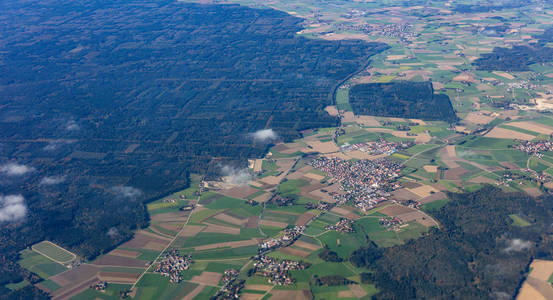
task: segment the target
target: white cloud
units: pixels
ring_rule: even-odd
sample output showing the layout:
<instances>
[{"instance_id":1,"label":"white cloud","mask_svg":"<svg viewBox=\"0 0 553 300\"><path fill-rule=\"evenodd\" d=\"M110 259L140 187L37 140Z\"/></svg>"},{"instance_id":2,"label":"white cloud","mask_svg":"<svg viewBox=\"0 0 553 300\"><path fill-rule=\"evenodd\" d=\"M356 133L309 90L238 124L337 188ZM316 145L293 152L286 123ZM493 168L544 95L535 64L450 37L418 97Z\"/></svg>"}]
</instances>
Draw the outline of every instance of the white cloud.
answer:
<instances>
[{"instance_id":1,"label":"white cloud","mask_svg":"<svg viewBox=\"0 0 553 300\"><path fill-rule=\"evenodd\" d=\"M19 195L8 195L4 196L0 196L0 222L8 222L17 221L25 217L27 213L27 208L23 196Z\"/></svg>"},{"instance_id":2,"label":"white cloud","mask_svg":"<svg viewBox=\"0 0 553 300\"><path fill-rule=\"evenodd\" d=\"M519 239L513 239L509 241L509 243L508 247L503 250L507 252L511 252L513 251L518 252L523 251L529 249L532 245L532 243L531 242Z\"/></svg>"},{"instance_id":3,"label":"white cloud","mask_svg":"<svg viewBox=\"0 0 553 300\"><path fill-rule=\"evenodd\" d=\"M115 186L110 189L110 190L115 193L116 193L118 197L134 200L141 196L142 196L143 192L141 190L134 187L128 186Z\"/></svg>"},{"instance_id":4,"label":"white cloud","mask_svg":"<svg viewBox=\"0 0 553 300\"><path fill-rule=\"evenodd\" d=\"M262 129L264 130L259 130L255 132L250 134L252 136L255 141L262 142L269 142L274 140L278 138L278 134L272 129Z\"/></svg>"},{"instance_id":5,"label":"white cloud","mask_svg":"<svg viewBox=\"0 0 553 300\"><path fill-rule=\"evenodd\" d=\"M66 130L72 131L76 131L80 129L80 127L79 125L76 121L72 120L71 120L66 123Z\"/></svg>"},{"instance_id":6,"label":"white cloud","mask_svg":"<svg viewBox=\"0 0 553 300\"><path fill-rule=\"evenodd\" d=\"M35 169L27 166L14 163L7 163L1 166L0 167L0 173L4 173L5 175L12 176L20 176L34 171Z\"/></svg>"},{"instance_id":7,"label":"white cloud","mask_svg":"<svg viewBox=\"0 0 553 300\"><path fill-rule=\"evenodd\" d=\"M66 144L70 144L74 142L75 141L67 140L60 139L58 140L53 140L48 143L43 149L47 151L52 151L57 149L61 146Z\"/></svg>"},{"instance_id":8,"label":"white cloud","mask_svg":"<svg viewBox=\"0 0 553 300\"><path fill-rule=\"evenodd\" d=\"M119 234L119 232L117 228L115 227L111 227L106 234L111 238L114 238L118 236Z\"/></svg>"},{"instance_id":9,"label":"white cloud","mask_svg":"<svg viewBox=\"0 0 553 300\"><path fill-rule=\"evenodd\" d=\"M39 184L42 185L54 185L59 184L65 181L65 176L47 176L42 178Z\"/></svg>"},{"instance_id":10,"label":"white cloud","mask_svg":"<svg viewBox=\"0 0 553 300\"><path fill-rule=\"evenodd\" d=\"M236 169L230 166L223 166L222 169L223 178L224 182L229 184L236 185L245 185L250 181L252 180L252 176L248 171L247 169Z\"/></svg>"}]
</instances>

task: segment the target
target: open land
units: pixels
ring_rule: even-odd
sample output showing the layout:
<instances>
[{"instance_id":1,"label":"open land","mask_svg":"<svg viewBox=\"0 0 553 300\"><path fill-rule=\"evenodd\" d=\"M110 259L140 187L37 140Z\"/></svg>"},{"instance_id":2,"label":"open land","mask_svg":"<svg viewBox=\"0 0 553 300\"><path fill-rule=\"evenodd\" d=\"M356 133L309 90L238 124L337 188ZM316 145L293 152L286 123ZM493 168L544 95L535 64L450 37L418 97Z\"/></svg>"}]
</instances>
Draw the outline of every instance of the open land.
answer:
<instances>
[{"instance_id":1,"label":"open land","mask_svg":"<svg viewBox=\"0 0 553 300\"><path fill-rule=\"evenodd\" d=\"M387 43L389 48L371 58L370 63L354 74L353 65L343 74L332 103L327 103L326 86L317 85L318 101L314 114L296 118L317 120L305 134L288 134L265 154L262 147L243 151L250 161L251 180L244 182L204 181L199 175L187 189L147 204L150 226L135 233L133 238L94 260L67 268L77 256L48 242L42 242L23 252L20 265L45 279L38 286L58 300L97 292L88 287L99 281L105 281L122 291L130 289L134 299L177 299L208 298L227 288L227 270L235 270L244 282L242 297L246 299L324 299L369 297L379 292L373 282L362 282L363 270L347 261L358 248L373 244L385 249L427 236L432 228L444 229L432 213L448 203L448 192L477 191L490 184L508 192L521 192L536 197L548 193L547 186L553 187L553 158L552 151L553 117L541 112L553 108L547 105L553 88L553 66L547 61L519 66L505 65L502 70L488 69L489 54L526 43L545 30L544 20L552 15L529 12L514 23L512 9L464 14L436 2L427 7L388 7L382 3L353 1L340 7L309 1L297 6L297 1L232 0L224 2L274 8L305 19L296 34L316 41L343 41L346 45L354 39ZM535 259L516 299L552 299L550 261ZM162 144L170 146L188 140L202 142L172 130L161 141L146 139L127 141L117 154L136 158ZM191 262L176 278L153 271L167 259L169 251L191 256ZM89 149L70 153L65 161L111 159L110 155ZM287 119L265 115L251 122L287 132ZM319 286L315 276L343 276L352 282L332 287ZM196 80L199 88L225 85L225 91L232 90L232 81L219 78ZM279 269L290 266L295 268L276 277L253 267L261 262L267 267ZM269 74L257 74L255 78L245 78L238 80L262 86L275 79ZM490 18L509 29L496 37L488 27ZM208 101L199 116L226 117L211 110L217 103ZM523 217L513 214L513 226L532 226ZM178 95L189 85L177 82L169 85ZM334 252L339 261L323 260L325 250ZM188 116L168 102L169 109L179 118ZM167 169L170 179L180 178L181 174ZM152 94L150 89L135 91L141 97ZM290 85L290 96L302 90ZM256 107L259 112L270 111L267 106ZM220 159L234 160L231 154ZM382 22L383 17L396 23ZM103 299L102 292L94 296Z\"/></svg>"}]
</instances>

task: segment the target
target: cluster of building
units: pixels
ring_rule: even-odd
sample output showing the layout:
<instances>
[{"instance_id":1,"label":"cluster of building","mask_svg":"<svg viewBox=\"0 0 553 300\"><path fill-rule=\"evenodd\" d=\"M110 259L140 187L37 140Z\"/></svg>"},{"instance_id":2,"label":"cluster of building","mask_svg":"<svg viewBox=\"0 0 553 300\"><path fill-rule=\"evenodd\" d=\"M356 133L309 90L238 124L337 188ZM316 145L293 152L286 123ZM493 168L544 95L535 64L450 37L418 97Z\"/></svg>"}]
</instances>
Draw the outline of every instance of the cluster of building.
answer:
<instances>
[{"instance_id":1,"label":"cluster of building","mask_svg":"<svg viewBox=\"0 0 553 300\"><path fill-rule=\"evenodd\" d=\"M241 290L245 284L245 280L237 280L239 275L239 271L235 269L227 269L224 273L222 280L223 282L223 287L210 299L224 300L239 299Z\"/></svg>"},{"instance_id":2,"label":"cluster of building","mask_svg":"<svg viewBox=\"0 0 553 300\"><path fill-rule=\"evenodd\" d=\"M523 180L525 180L540 183L542 184L551 182L551 176L543 172L539 173L534 170L530 169L522 169L521 171L529 173L530 174L525 174L513 173L509 172L504 174L502 178L496 181L496 184L499 185L507 186L519 180L519 184L523 184Z\"/></svg>"},{"instance_id":3,"label":"cluster of building","mask_svg":"<svg viewBox=\"0 0 553 300\"><path fill-rule=\"evenodd\" d=\"M385 227L390 231L394 230L394 231L399 229L399 228L403 223L404 222L400 219L396 217L382 217L381 219L380 217L379 223L380 225Z\"/></svg>"},{"instance_id":4,"label":"cluster of building","mask_svg":"<svg viewBox=\"0 0 553 300\"><path fill-rule=\"evenodd\" d=\"M324 211L327 211L331 209L336 205L332 203L321 202L317 203L308 202L305 204L305 208L310 210L312 209L316 209ZM323 191L322 189L321 191Z\"/></svg>"},{"instance_id":5,"label":"cluster of building","mask_svg":"<svg viewBox=\"0 0 553 300\"><path fill-rule=\"evenodd\" d=\"M353 9L348 12L341 15L341 17L348 19L352 19L361 17L365 16L370 12L367 10Z\"/></svg>"},{"instance_id":6,"label":"cluster of building","mask_svg":"<svg viewBox=\"0 0 553 300\"><path fill-rule=\"evenodd\" d=\"M282 197L281 195L274 195L271 199L270 201L275 204L279 206L289 206L293 205L296 199L295 197L289 196Z\"/></svg>"},{"instance_id":7,"label":"cluster of building","mask_svg":"<svg viewBox=\"0 0 553 300\"><path fill-rule=\"evenodd\" d=\"M397 163L389 159L348 161L337 158L332 158L320 157L310 162L313 167L322 171L328 176L339 182L341 193L333 193L332 196L339 206L351 200L357 207L363 211L367 211L379 203L388 199L391 192L401 187L396 179L400 176L401 166Z\"/></svg>"},{"instance_id":8,"label":"cluster of building","mask_svg":"<svg viewBox=\"0 0 553 300\"><path fill-rule=\"evenodd\" d=\"M400 202L405 206L417 209L420 209L422 205L423 204L419 201L413 200L408 200Z\"/></svg>"},{"instance_id":9,"label":"cluster of building","mask_svg":"<svg viewBox=\"0 0 553 300\"><path fill-rule=\"evenodd\" d=\"M283 260L279 261L278 259L267 257L263 255L259 255L254 258L254 273L268 278L268 282L272 284L279 285L288 285L294 283L293 279L288 272L291 270L302 270L308 268L310 264L291 260Z\"/></svg>"},{"instance_id":10,"label":"cluster of building","mask_svg":"<svg viewBox=\"0 0 553 300\"><path fill-rule=\"evenodd\" d=\"M354 232L354 230L353 226L354 220L347 218L341 218L337 223L333 225L329 225L325 226L326 231L327 230L334 230L339 232L348 233Z\"/></svg>"},{"instance_id":11,"label":"cluster of building","mask_svg":"<svg viewBox=\"0 0 553 300\"><path fill-rule=\"evenodd\" d=\"M413 144L409 142L402 142L398 143L394 142L389 142L381 138L377 141L365 142L354 144L351 145L347 143L341 146L341 150L346 152L350 151L357 150L374 155L385 154L390 155L394 153L399 149L405 149L411 146Z\"/></svg>"},{"instance_id":12,"label":"cluster of building","mask_svg":"<svg viewBox=\"0 0 553 300\"><path fill-rule=\"evenodd\" d=\"M538 172L532 169L523 169L523 171L527 172L533 175L533 177L529 179L526 176L526 180L527 179L531 181L545 183L551 182L551 176L548 174L544 172L542 172L538 173Z\"/></svg>"},{"instance_id":13,"label":"cluster of building","mask_svg":"<svg viewBox=\"0 0 553 300\"><path fill-rule=\"evenodd\" d=\"M284 229L283 233L280 237L276 238L271 238L263 242L258 245L259 249L259 253L262 254L275 249L288 246L292 244L295 240L299 238L303 232L305 228L304 226L297 226L297 225L292 228L288 228Z\"/></svg>"},{"instance_id":14,"label":"cluster of building","mask_svg":"<svg viewBox=\"0 0 553 300\"><path fill-rule=\"evenodd\" d=\"M99 281L89 287L91 288L98 291L105 291L108 285L108 282L104 281Z\"/></svg>"},{"instance_id":15,"label":"cluster of building","mask_svg":"<svg viewBox=\"0 0 553 300\"><path fill-rule=\"evenodd\" d=\"M506 186L516 181L520 181L519 184L521 184L523 179L524 180L532 180L534 179L530 176L525 174L514 173L508 172L504 174L503 173L503 177L497 181L497 185L502 185ZM530 169L524 169L521 171L531 172L529 173L533 173L536 172Z\"/></svg>"},{"instance_id":16,"label":"cluster of building","mask_svg":"<svg viewBox=\"0 0 553 300\"><path fill-rule=\"evenodd\" d=\"M167 252L164 258L156 267L154 271L159 273L163 276L169 277L170 282L174 283L178 283L182 281L182 277L181 272L188 269L192 263L192 259L190 255L181 256L176 248Z\"/></svg>"},{"instance_id":17,"label":"cluster of building","mask_svg":"<svg viewBox=\"0 0 553 300\"><path fill-rule=\"evenodd\" d=\"M511 91L515 89L521 89L534 90L537 88L539 88L539 86L531 83L531 82L524 80L522 81L510 83L507 83L508 89L508 91Z\"/></svg>"},{"instance_id":18,"label":"cluster of building","mask_svg":"<svg viewBox=\"0 0 553 300\"><path fill-rule=\"evenodd\" d=\"M413 25L406 23L380 24L349 24L345 23L336 25L336 29L342 31L356 31L365 33L371 35L383 36L387 37L398 38L404 41L411 41L417 39L418 33L413 30ZM352 12L351 14L344 16L352 18L362 15L362 12Z\"/></svg>"},{"instance_id":19,"label":"cluster of building","mask_svg":"<svg viewBox=\"0 0 553 300\"><path fill-rule=\"evenodd\" d=\"M536 156L540 158L544 155L540 152L544 152L553 151L553 141L547 140L542 140L538 141L522 141L521 144L517 145L515 148L526 153L527 154L535 156Z\"/></svg>"}]
</instances>

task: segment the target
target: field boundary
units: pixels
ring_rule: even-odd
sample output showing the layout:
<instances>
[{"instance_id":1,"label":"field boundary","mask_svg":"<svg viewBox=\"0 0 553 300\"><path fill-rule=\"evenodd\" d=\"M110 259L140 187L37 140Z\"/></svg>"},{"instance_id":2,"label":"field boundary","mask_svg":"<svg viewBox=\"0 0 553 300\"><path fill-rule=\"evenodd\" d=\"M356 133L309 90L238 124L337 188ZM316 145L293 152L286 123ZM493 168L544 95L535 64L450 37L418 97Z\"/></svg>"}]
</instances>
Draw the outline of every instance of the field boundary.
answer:
<instances>
[{"instance_id":1,"label":"field boundary","mask_svg":"<svg viewBox=\"0 0 553 300\"><path fill-rule=\"evenodd\" d=\"M53 261L63 265L67 263L71 262L77 259L77 256L73 253L54 243L50 241L43 241L41 242L31 246L31 249L41 255ZM71 259L67 261L63 261L63 262L53 258L46 254L35 248L36 245L42 243L47 243L68 253L72 256L72 259Z\"/></svg>"}]
</instances>

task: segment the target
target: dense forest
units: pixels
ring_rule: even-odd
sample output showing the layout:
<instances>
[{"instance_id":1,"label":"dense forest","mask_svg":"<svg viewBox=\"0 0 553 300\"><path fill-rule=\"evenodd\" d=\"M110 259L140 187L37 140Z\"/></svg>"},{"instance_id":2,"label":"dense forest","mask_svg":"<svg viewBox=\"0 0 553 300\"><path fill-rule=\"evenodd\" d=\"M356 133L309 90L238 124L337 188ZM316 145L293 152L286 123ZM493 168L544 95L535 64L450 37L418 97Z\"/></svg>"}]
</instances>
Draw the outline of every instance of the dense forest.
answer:
<instances>
[{"instance_id":1,"label":"dense forest","mask_svg":"<svg viewBox=\"0 0 553 300\"><path fill-rule=\"evenodd\" d=\"M478 2L474 4L458 4L454 7L453 11L460 13L481 13L486 12L499 11L504 9L508 9L519 8L528 5L529 0L501 0L499 1L488 2L486 3Z\"/></svg>"},{"instance_id":2,"label":"dense forest","mask_svg":"<svg viewBox=\"0 0 553 300\"><path fill-rule=\"evenodd\" d=\"M482 54L480 58L476 59L474 62L478 70L483 70L520 71L530 71L529 65L537 63L544 63L553 61L553 48L544 45L534 44L529 46L523 45L510 48L495 47L491 53Z\"/></svg>"},{"instance_id":3,"label":"dense forest","mask_svg":"<svg viewBox=\"0 0 553 300\"><path fill-rule=\"evenodd\" d=\"M350 103L355 114L381 116L409 118L416 118L426 120L438 120L450 122L455 122L457 118L448 96L443 94L435 94L431 82L393 82L391 83L380 83L362 84L353 86L350 91Z\"/></svg>"},{"instance_id":4,"label":"dense forest","mask_svg":"<svg viewBox=\"0 0 553 300\"><path fill-rule=\"evenodd\" d=\"M224 165L240 166L247 158L263 155L270 141L253 139L251 133L263 128L272 128L283 141L298 137L303 129L337 125L338 119L325 113L324 107L331 103L332 91L339 82L365 65L370 56L387 48L384 44L359 41L325 41L296 37L303 20L275 10L259 10L233 5L200 5L179 3L175 1L65 1L8 0L0 2L0 153L0 182L2 195L22 195L27 209L25 218L0 223L0 284L18 281L26 275L16 264L17 251L44 239L50 239L71 249L86 258L92 258L131 237L134 228L146 226L148 221L143 203L186 186L189 173L218 174Z\"/></svg>"},{"instance_id":5,"label":"dense forest","mask_svg":"<svg viewBox=\"0 0 553 300\"><path fill-rule=\"evenodd\" d=\"M529 71L531 64L553 62L553 48L547 44L553 42L553 27L546 30L543 34L534 36L538 41L537 43L526 45L514 46L510 48L495 47L491 53L482 54L480 58L476 59L473 63L479 70L487 70L491 71L495 70L508 71Z\"/></svg>"},{"instance_id":6,"label":"dense forest","mask_svg":"<svg viewBox=\"0 0 553 300\"><path fill-rule=\"evenodd\" d=\"M362 276L362 281L375 283L381 291L375 299L511 299L524 279L529 264L533 258L553 259L553 229L550 224L553 219L553 197L533 198L524 193L507 193L496 187L486 186L482 190L470 193L458 194L449 194L450 201L443 207L431 214L441 223L441 228L434 230L424 237L410 241L404 245L381 249L373 244L354 252L350 259L356 266L365 267L371 270ZM510 216L514 213L532 224L526 227L513 226Z\"/></svg>"}]
</instances>

